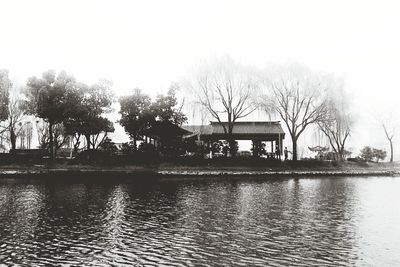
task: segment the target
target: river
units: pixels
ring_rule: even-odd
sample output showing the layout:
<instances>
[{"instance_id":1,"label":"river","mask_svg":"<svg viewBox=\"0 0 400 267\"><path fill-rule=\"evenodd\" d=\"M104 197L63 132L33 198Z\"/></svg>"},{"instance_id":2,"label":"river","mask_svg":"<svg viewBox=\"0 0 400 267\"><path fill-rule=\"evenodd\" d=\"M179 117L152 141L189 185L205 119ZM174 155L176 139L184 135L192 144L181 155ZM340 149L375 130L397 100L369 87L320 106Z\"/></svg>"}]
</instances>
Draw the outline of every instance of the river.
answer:
<instances>
[{"instance_id":1,"label":"river","mask_svg":"<svg viewBox=\"0 0 400 267\"><path fill-rule=\"evenodd\" d=\"M0 179L0 264L38 266L42 265L127 266L287 266L400 266L400 178L392 177L287 178L271 179L222 179L218 178L194 179L134 180L116 180L111 178L104 180L86 180L82 182L64 180Z\"/></svg>"}]
</instances>

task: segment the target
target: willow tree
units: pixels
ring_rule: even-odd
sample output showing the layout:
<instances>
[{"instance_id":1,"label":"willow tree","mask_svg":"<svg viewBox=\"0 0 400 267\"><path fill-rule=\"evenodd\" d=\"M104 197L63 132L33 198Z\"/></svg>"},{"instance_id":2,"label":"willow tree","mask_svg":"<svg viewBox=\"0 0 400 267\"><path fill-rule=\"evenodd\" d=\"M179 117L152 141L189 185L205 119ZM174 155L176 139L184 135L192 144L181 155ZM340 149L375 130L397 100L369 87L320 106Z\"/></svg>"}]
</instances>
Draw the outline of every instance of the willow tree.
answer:
<instances>
[{"instance_id":1,"label":"willow tree","mask_svg":"<svg viewBox=\"0 0 400 267\"><path fill-rule=\"evenodd\" d=\"M213 63L200 66L193 76L186 81L186 87L195 99L195 104L200 105L214 119L222 126L224 132L227 137L231 154L235 155L235 141L233 137L234 122L249 115L256 110L256 106L254 102L255 95L258 90L258 80L252 68L243 65L227 57L214 61Z\"/></svg>"},{"instance_id":2,"label":"willow tree","mask_svg":"<svg viewBox=\"0 0 400 267\"><path fill-rule=\"evenodd\" d=\"M277 113L284 122L287 128L292 141L293 156L293 160L297 160L297 143L299 138L309 125L313 124L324 118L327 108L327 104L325 95L328 84L328 80L326 76L316 73L304 66L296 64L279 67L273 70L269 70L266 74L265 84L266 88L260 104L268 113L272 112Z\"/></svg>"},{"instance_id":3,"label":"willow tree","mask_svg":"<svg viewBox=\"0 0 400 267\"><path fill-rule=\"evenodd\" d=\"M345 92L343 88L343 82L339 80L332 80L332 85L329 89L326 106L326 112L324 117L317 121L320 130L324 133L328 140L338 160L343 161L345 157L346 152L345 147L346 142L351 134L351 130L353 123L353 121L350 110L350 103L351 99Z\"/></svg>"}]
</instances>

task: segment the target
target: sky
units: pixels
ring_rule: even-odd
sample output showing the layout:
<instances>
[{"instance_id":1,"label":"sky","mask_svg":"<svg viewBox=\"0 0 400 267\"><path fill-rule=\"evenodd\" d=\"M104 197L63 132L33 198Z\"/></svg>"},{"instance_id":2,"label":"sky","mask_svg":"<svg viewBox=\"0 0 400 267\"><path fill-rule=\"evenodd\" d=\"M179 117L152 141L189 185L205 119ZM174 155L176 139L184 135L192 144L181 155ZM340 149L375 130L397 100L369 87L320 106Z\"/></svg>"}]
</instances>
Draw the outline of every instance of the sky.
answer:
<instances>
[{"instance_id":1,"label":"sky","mask_svg":"<svg viewBox=\"0 0 400 267\"><path fill-rule=\"evenodd\" d=\"M398 28L400 24L400 3L396 1L306 1L243 1L204 0L200 1L181 0L159 1L126 1L118 0L108 1L40 0L34 1L0 0L0 23L1 27L0 56L0 68L8 69L12 78L23 85L29 76L38 76L47 69L64 70L74 75L80 82L93 83L102 77L113 81L116 95L128 94L133 88L140 88L152 96L166 91L172 82L179 81L194 67L207 58L228 55L240 62L260 67L273 63L300 62L316 70L335 74L344 78L346 90L352 95L357 121L349 145L356 151L364 145L387 148L382 129L377 121L380 117L398 113L396 109L400 99L400 36ZM400 149L396 149L396 154L400 160Z\"/></svg>"}]
</instances>

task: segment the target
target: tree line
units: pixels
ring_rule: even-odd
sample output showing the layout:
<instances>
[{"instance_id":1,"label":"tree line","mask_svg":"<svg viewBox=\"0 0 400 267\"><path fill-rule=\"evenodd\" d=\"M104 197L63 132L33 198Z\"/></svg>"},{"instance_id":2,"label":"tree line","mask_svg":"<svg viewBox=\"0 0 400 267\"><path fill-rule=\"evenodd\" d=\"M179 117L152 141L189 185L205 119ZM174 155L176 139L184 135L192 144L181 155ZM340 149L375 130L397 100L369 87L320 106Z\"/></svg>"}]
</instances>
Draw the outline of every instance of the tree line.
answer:
<instances>
[{"instance_id":1,"label":"tree line","mask_svg":"<svg viewBox=\"0 0 400 267\"><path fill-rule=\"evenodd\" d=\"M219 122L228 121L227 126L222 125L231 145L231 154L235 153L233 136L232 132L236 121L248 116L256 110L263 110L269 117L276 116L283 121L291 139L293 160L298 160L298 141L301 135L311 126L323 133L336 156L337 160L343 160L348 152L345 148L352 131L355 121L351 108L353 104L352 98L344 89L343 79L333 74L318 72L300 64L277 65L262 69L244 65L235 61L229 57L224 57L211 62L206 62L197 68L184 83L189 95L194 96L192 100L199 108L200 112L209 116ZM382 122L383 129L390 144L391 152L390 161L393 161L393 147L394 127L390 124Z\"/></svg>"},{"instance_id":2,"label":"tree line","mask_svg":"<svg viewBox=\"0 0 400 267\"><path fill-rule=\"evenodd\" d=\"M42 149L47 149L51 158L55 156L58 149L70 138L73 144L73 148L77 153L83 138L86 142L86 150L96 149L107 140L107 134L114 131L114 124L105 116L112 111L112 105L116 100L111 88L113 84L107 80L101 80L97 83L90 85L77 81L73 76L63 71L57 73L51 70L43 73L41 77L30 77L22 88L18 88L10 81L8 70L0 70L0 94L1 107L0 111L1 133L6 133L11 147L11 152L15 151L17 137L23 134L22 121L23 115L30 115L36 118L36 126L39 145ZM168 121L180 125L187 120L186 116L182 113L175 95L177 87L172 85L166 95L160 95L152 102L149 96L136 88L131 95L119 98L121 119L119 122L134 141L134 149L136 149L136 142L143 129L151 126L156 121ZM33 131L29 131L30 137Z\"/></svg>"},{"instance_id":3,"label":"tree line","mask_svg":"<svg viewBox=\"0 0 400 267\"><path fill-rule=\"evenodd\" d=\"M345 148L354 124L354 118L351 112L352 99L344 89L343 80L334 75L314 71L300 64L277 66L261 69L244 65L226 57L210 63L202 64L179 84L173 84L165 95L158 95L153 101L147 93L135 88L129 95L120 97L118 101L120 105L120 123L132 140L131 144L133 151L137 150L137 141L143 139L143 132L158 122L167 122L180 126L188 120L183 111L184 101L178 104L177 91L181 89L190 107L199 109L203 118L212 118L221 124L227 137L227 149L234 155L238 147L233 137L235 122L249 116L257 110L262 110L268 117L274 116L281 119L289 134L292 144L293 161L298 159L297 147L300 136L311 126L324 134L338 160L343 160L347 152ZM116 98L112 91L112 83L106 80L90 85L77 81L72 75L63 72L47 71L40 77L30 77L22 88L16 88L10 79L7 70L0 70L0 116L2 134L6 132L13 152L16 148L16 140L22 128L20 119L25 115L35 116L39 143L41 147L49 150L50 157L54 157L57 150L70 138L73 143L73 149L77 152L84 138L86 144L86 150L97 149L107 138L107 134L114 131L114 125L106 116L111 110ZM393 160L393 143L394 131L387 123L381 122L391 148L390 162ZM25 129L25 135L32 132Z\"/></svg>"}]
</instances>

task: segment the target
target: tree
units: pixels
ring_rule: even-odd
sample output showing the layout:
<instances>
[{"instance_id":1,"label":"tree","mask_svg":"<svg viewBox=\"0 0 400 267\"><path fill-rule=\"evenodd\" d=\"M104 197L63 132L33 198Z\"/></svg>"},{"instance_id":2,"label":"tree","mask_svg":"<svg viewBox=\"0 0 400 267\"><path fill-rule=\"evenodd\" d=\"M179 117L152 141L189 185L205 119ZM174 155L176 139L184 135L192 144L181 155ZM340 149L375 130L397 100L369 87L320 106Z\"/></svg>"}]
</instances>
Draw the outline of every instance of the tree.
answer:
<instances>
[{"instance_id":1,"label":"tree","mask_svg":"<svg viewBox=\"0 0 400 267\"><path fill-rule=\"evenodd\" d=\"M12 87L12 83L9 77L8 71L4 69L1 69L0 72L0 122L5 120L8 118L9 110L8 112L9 100L9 92Z\"/></svg>"},{"instance_id":2,"label":"tree","mask_svg":"<svg viewBox=\"0 0 400 267\"><path fill-rule=\"evenodd\" d=\"M330 91L327 101L326 107L326 111L325 115L321 119L317 121L319 128L326 136L333 150L336 155L336 159L343 161L345 157L345 145L347 140L350 135L353 122L350 114L349 107L349 103L350 99L345 93L343 89L342 83L340 83L339 86L334 86L329 89L335 89Z\"/></svg>"},{"instance_id":3,"label":"tree","mask_svg":"<svg viewBox=\"0 0 400 267\"><path fill-rule=\"evenodd\" d=\"M187 119L186 115L182 112L182 108L184 103L182 102L180 106L178 106L178 100L176 96L176 92L180 89L175 83L169 89L166 95L158 95L155 101L151 105L150 109L154 116L156 121L168 121L174 124L179 126L188 120Z\"/></svg>"},{"instance_id":4,"label":"tree","mask_svg":"<svg viewBox=\"0 0 400 267\"><path fill-rule=\"evenodd\" d=\"M111 111L111 106L113 102L113 95L111 91L112 83L106 80L101 80L100 82L90 86L81 83L75 87L75 91L67 96L71 105L67 108L66 113L69 116L66 116L63 122L65 129L65 133L68 135L73 135L75 140L74 149L77 150L79 146L81 136L85 137L87 146L87 150L96 149L106 138L108 133L114 131L113 123L102 115Z\"/></svg>"},{"instance_id":5,"label":"tree","mask_svg":"<svg viewBox=\"0 0 400 267\"><path fill-rule=\"evenodd\" d=\"M125 131L129 134L133 141L133 148L136 152L137 149L137 145L136 141L141 137L141 132L149 126L154 119L153 115L150 108L151 104L151 100L149 96L145 94L139 89L135 89L131 95L121 97L119 100L120 104L120 109L119 113L121 114L120 124L124 127Z\"/></svg>"},{"instance_id":6,"label":"tree","mask_svg":"<svg viewBox=\"0 0 400 267\"><path fill-rule=\"evenodd\" d=\"M387 123L386 125L383 121L382 123L382 126L386 137L389 142L390 146L390 162L393 162L393 139L395 135L395 128L394 126L390 128L389 127Z\"/></svg>"},{"instance_id":7,"label":"tree","mask_svg":"<svg viewBox=\"0 0 400 267\"><path fill-rule=\"evenodd\" d=\"M36 120L36 130L39 146L42 149L48 149L49 143L49 136L48 132L49 130L48 123L47 123L42 119L38 120Z\"/></svg>"},{"instance_id":8,"label":"tree","mask_svg":"<svg viewBox=\"0 0 400 267\"><path fill-rule=\"evenodd\" d=\"M21 91L20 87L15 86L8 77L8 70L0 70L0 99L1 103L0 114L0 121L4 121L1 126L1 132L6 134L7 139L11 146L11 152L14 152L16 148L17 137L21 134L23 129L18 125L21 123L23 116L23 107L21 97Z\"/></svg>"},{"instance_id":9,"label":"tree","mask_svg":"<svg viewBox=\"0 0 400 267\"><path fill-rule=\"evenodd\" d=\"M256 108L254 104L254 97L258 87L257 79L255 78L255 74L251 68L240 64L228 57L216 61L212 64L206 64L200 67L198 72L187 82L186 86L196 98L195 103L199 105L207 111L215 119L222 125L224 132L228 137L231 154L234 155L235 151L235 143L232 135L235 121L250 115ZM227 124L222 123L226 120Z\"/></svg>"},{"instance_id":10,"label":"tree","mask_svg":"<svg viewBox=\"0 0 400 267\"><path fill-rule=\"evenodd\" d=\"M142 92L140 89L135 89L131 95L121 97L119 101L121 107L119 112L121 115L120 123L133 140L134 150L137 150L136 141L143 136L143 131L160 122L169 122L180 127L187 119L186 115L182 112L182 105L178 107L178 100L175 93L180 89L175 85L171 86L166 95L158 95L156 99L152 102L150 97Z\"/></svg>"},{"instance_id":11,"label":"tree","mask_svg":"<svg viewBox=\"0 0 400 267\"><path fill-rule=\"evenodd\" d=\"M42 78L32 77L28 79L26 90L24 92L27 99L25 103L26 110L28 114L36 116L45 120L48 124L50 157L54 158L54 138L53 129L56 124L63 122L66 118L68 108L74 103L67 101L69 100L68 95L73 94L75 90L76 82L74 78L65 72L60 72L57 76L54 71L48 71L43 73Z\"/></svg>"},{"instance_id":12,"label":"tree","mask_svg":"<svg viewBox=\"0 0 400 267\"><path fill-rule=\"evenodd\" d=\"M293 160L297 160L297 143L298 139L308 126L318 121L325 116L326 110L326 106L325 91L328 86L327 81L329 81L326 76L318 74L303 66L299 65L293 65L279 68L277 72L270 71L271 77L266 78L267 91L263 98L263 102L259 105L267 112L277 112L286 125L292 140Z\"/></svg>"},{"instance_id":13,"label":"tree","mask_svg":"<svg viewBox=\"0 0 400 267\"><path fill-rule=\"evenodd\" d=\"M379 162L379 160L383 160L385 159L387 155L386 151L385 151L381 149L377 149L373 148L372 151L373 156L376 160L376 162Z\"/></svg>"},{"instance_id":14,"label":"tree","mask_svg":"<svg viewBox=\"0 0 400 267\"><path fill-rule=\"evenodd\" d=\"M373 151L371 147L367 146L365 147L360 151L361 153L360 157L364 160L368 162L368 161L372 161L372 160L374 157Z\"/></svg>"}]
</instances>

